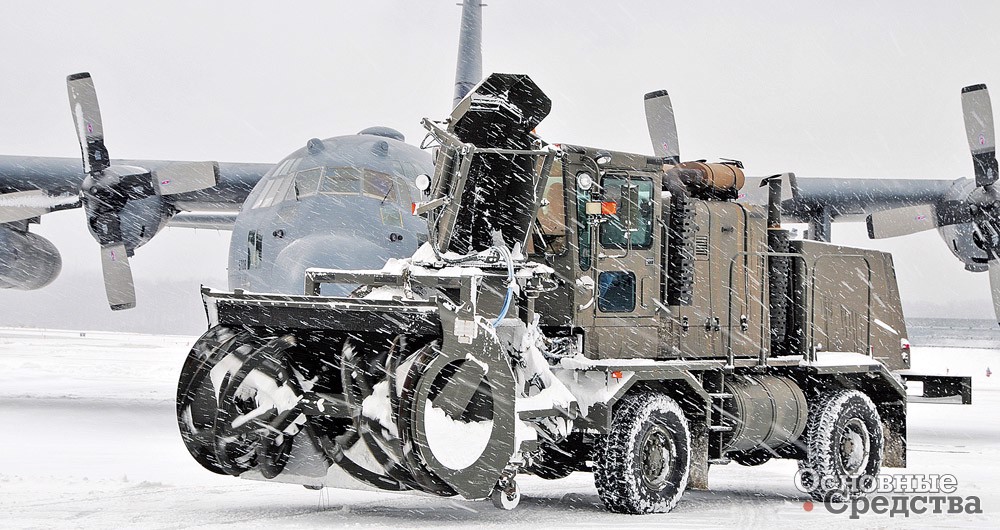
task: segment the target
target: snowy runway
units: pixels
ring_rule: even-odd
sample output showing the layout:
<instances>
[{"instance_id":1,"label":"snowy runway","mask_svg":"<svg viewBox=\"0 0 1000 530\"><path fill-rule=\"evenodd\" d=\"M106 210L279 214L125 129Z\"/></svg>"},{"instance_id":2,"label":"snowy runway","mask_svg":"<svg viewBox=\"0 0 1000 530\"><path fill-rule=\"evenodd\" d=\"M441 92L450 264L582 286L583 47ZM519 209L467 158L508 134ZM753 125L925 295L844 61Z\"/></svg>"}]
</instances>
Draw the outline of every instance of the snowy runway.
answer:
<instances>
[{"instance_id":1,"label":"snowy runway","mask_svg":"<svg viewBox=\"0 0 1000 530\"><path fill-rule=\"evenodd\" d=\"M546 481L525 475L519 479L524 497L514 512L500 512L487 503L424 496L337 490L311 491L298 486L255 482L214 475L198 466L183 447L175 424L173 398L177 375L192 338L100 333L47 332L0 329L0 515L3 527L130 527L153 528L209 527L434 526L583 526L772 527L777 526L1000 527L1000 482L994 470L1000 466L1000 382L985 376L986 366L1000 367L1000 351L915 347L915 369L936 369L975 376L973 406L910 404L909 415L910 473L953 473L960 483L956 495L982 497L983 515L912 515L908 518L867 514L856 520L824 512L821 506L807 513L802 506L806 498L792 484L796 463L778 460L753 469L733 464L712 469L710 491L689 491L670 515L624 516L604 512L589 474L576 473L564 480Z\"/></svg>"}]
</instances>

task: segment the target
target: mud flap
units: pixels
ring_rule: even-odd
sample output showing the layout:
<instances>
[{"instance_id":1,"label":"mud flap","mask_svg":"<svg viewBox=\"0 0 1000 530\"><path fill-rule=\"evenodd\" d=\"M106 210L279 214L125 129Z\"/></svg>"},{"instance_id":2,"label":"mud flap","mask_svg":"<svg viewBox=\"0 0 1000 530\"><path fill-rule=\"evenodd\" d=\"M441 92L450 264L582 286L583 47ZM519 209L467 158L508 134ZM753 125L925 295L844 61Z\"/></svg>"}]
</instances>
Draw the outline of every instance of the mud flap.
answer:
<instances>
[{"instance_id":1,"label":"mud flap","mask_svg":"<svg viewBox=\"0 0 1000 530\"><path fill-rule=\"evenodd\" d=\"M709 433L707 425L704 421L691 421L689 424L691 440L691 458L688 485L688 489L697 490L709 490L709 485L708 475L709 469Z\"/></svg>"}]
</instances>

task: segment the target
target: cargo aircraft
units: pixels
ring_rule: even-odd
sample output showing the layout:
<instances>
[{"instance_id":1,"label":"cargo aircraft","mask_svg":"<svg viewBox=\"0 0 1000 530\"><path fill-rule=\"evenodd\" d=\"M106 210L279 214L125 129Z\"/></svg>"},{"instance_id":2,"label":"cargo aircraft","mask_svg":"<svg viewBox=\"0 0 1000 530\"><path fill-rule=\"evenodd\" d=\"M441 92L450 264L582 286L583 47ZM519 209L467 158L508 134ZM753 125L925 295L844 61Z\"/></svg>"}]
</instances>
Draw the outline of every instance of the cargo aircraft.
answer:
<instances>
[{"instance_id":1,"label":"cargo aircraft","mask_svg":"<svg viewBox=\"0 0 1000 530\"><path fill-rule=\"evenodd\" d=\"M409 256L426 237L425 222L410 214L410 206L429 185L433 159L427 151L408 143L398 131L381 126L323 140L315 138L276 164L195 162L110 159L92 76L83 72L67 77L70 108L83 155L81 159L0 155L0 288L30 290L48 286L61 271L61 257L54 245L29 229L46 213L82 206L85 210L88 228L99 246L108 301L112 309L130 309L136 303L129 257L166 226L231 229L229 288L301 295L304 270L316 266L345 269L376 268L389 258ZM990 273L995 311L1000 319L1000 212L992 107L985 84L961 89L966 130L973 161L973 177L954 180L809 178L786 175L783 206L785 219L809 223L808 238L829 242L832 222L867 220L869 236L877 240L937 228L949 250L969 271ZM481 5L478 0L463 0L454 100L456 104L482 79ZM668 92L659 90L645 95L646 117L655 155L667 163L680 161L676 124ZM763 177L750 181L739 201L766 203L766 188L756 186Z\"/></svg>"}]
</instances>

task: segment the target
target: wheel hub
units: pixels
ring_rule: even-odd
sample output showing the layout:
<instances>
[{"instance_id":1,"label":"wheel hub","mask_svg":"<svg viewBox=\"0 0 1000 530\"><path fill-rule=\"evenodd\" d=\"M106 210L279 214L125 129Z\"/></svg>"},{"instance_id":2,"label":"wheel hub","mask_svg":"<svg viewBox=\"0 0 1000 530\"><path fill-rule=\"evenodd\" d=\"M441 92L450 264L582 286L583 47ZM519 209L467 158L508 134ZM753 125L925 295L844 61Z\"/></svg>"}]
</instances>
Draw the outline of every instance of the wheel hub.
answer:
<instances>
[{"instance_id":1,"label":"wheel hub","mask_svg":"<svg viewBox=\"0 0 1000 530\"><path fill-rule=\"evenodd\" d=\"M642 442L639 456L641 460L642 477L648 488L656 490L663 489L667 484L667 478L672 467L672 460L675 453L671 437L662 426L656 425L651 428Z\"/></svg>"},{"instance_id":2,"label":"wheel hub","mask_svg":"<svg viewBox=\"0 0 1000 530\"><path fill-rule=\"evenodd\" d=\"M867 466L870 459L870 433L864 422L857 418L852 418L845 424L840 446L840 457L844 470L847 474L854 475L862 473Z\"/></svg>"}]
</instances>

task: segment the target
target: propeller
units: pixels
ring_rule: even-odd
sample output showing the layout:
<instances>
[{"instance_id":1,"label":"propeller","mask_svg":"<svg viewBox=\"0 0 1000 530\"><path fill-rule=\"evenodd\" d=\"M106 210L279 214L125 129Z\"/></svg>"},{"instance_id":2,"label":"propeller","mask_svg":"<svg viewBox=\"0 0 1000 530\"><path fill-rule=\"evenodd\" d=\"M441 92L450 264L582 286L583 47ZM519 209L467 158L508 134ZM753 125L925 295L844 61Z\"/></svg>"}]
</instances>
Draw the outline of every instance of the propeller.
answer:
<instances>
[{"instance_id":1,"label":"propeller","mask_svg":"<svg viewBox=\"0 0 1000 530\"><path fill-rule=\"evenodd\" d=\"M975 187L964 199L939 201L935 204L909 206L870 214L867 219L869 237L875 239L906 235L944 226L971 223L974 227L973 242L985 251L989 259L989 272L992 295L996 317L1000 323L1000 190L995 186L998 176L994 122L990 97L985 84L963 87L961 96L966 133L974 168Z\"/></svg>"},{"instance_id":2,"label":"propeller","mask_svg":"<svg viewBox=\"0 0 1000 530\"><path fill-rule=\"evenodd\" d=\"M672 164L680 164L680 156L676 123L670 98L667 90L660 90L645 94L644 99L645 112L649 134L653 145L654 154L658 157L672 160Z\"/></svg>"},{"instance_id":3,"label":"propeller","mask_svg":"<svg viewBox=\"0 0 1000 530\"><path fill-rule=\"evenodd\" d=\"M122 214L129 202L156 196L166 196L195 191L215 186L218 181L218 164L214 162L197 162L173 164L153 172L139 167L112 164L105 143L102 120L95 87L90 73L79 73L66 77L69 101L82 153L85 178L81 185L80 194L87 217L89 230L100 246L102 268L107 298L112 310L128 309L135 306L134 284L129 259L137 245L135 241L127 241L122 230Z\"/></svg>"}]
</instances>

